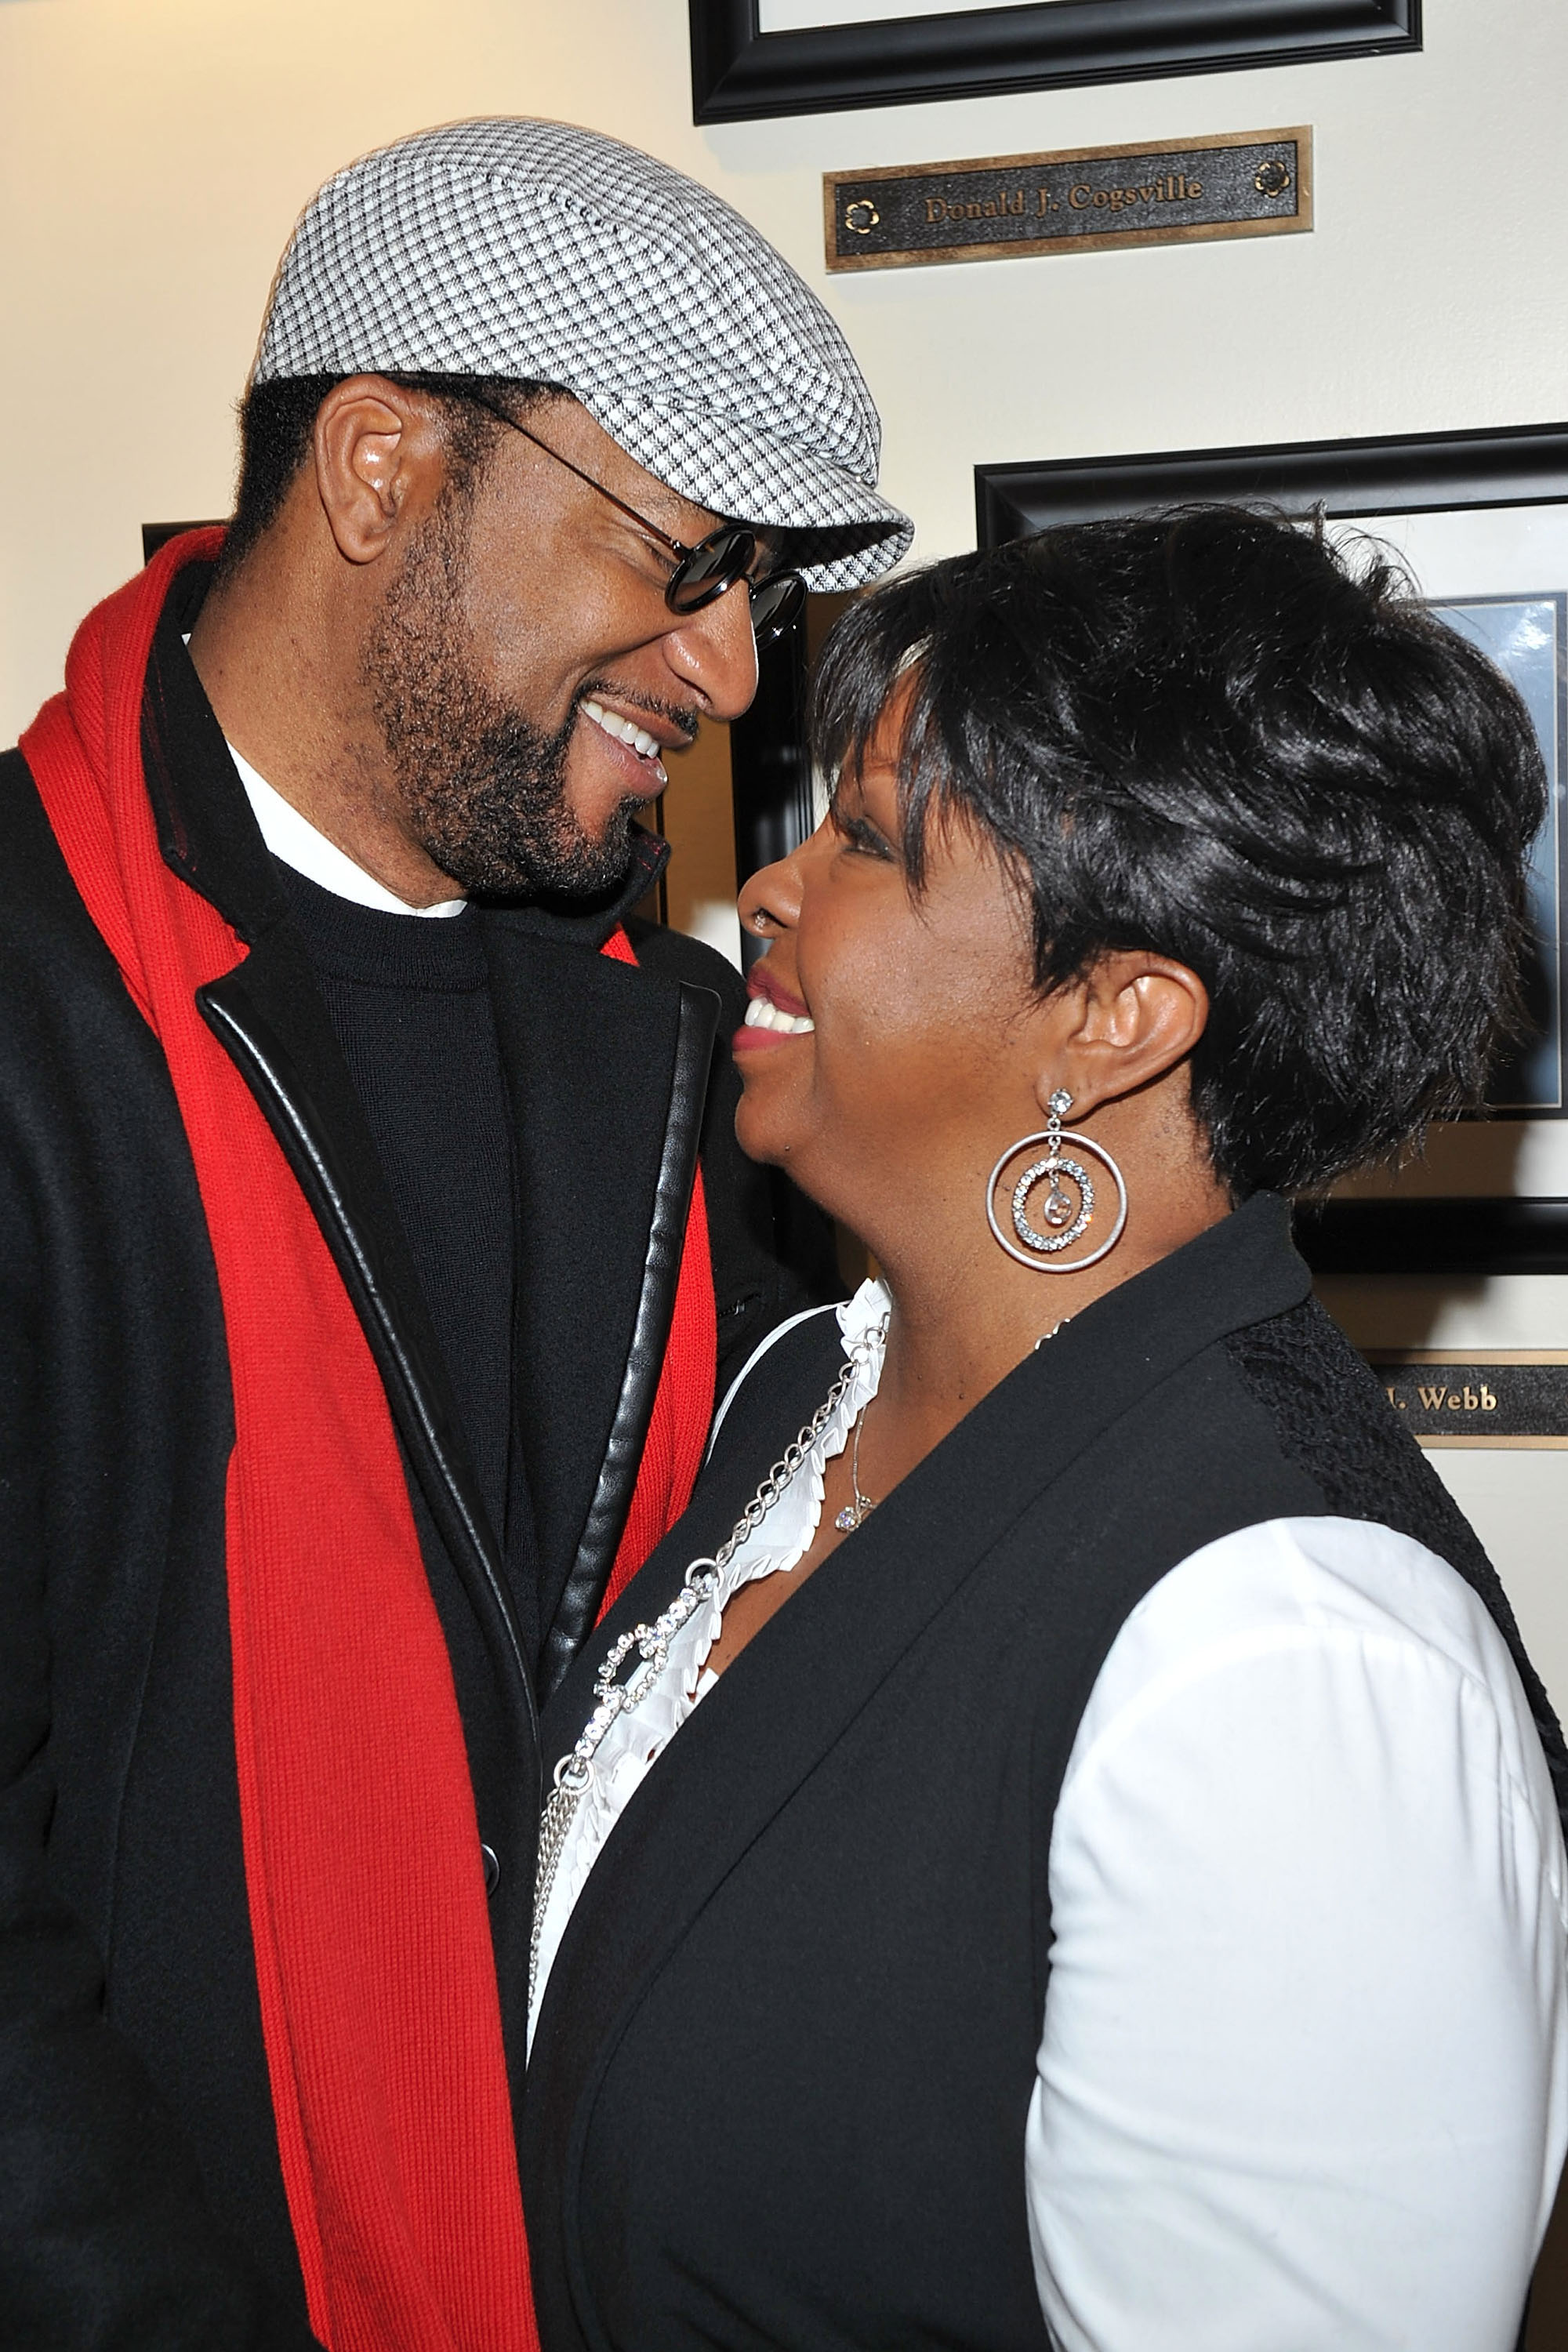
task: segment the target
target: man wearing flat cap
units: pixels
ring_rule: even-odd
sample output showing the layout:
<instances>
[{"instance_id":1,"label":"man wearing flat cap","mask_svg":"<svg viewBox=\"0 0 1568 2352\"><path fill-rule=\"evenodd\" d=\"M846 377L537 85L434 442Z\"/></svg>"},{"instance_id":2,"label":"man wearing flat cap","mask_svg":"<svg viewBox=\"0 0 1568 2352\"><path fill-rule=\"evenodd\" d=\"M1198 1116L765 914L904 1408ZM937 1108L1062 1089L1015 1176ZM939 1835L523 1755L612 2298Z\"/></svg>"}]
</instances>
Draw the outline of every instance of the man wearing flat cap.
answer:
<instances>
[{"instance_id":1,"label":"man wearing flat cap","mask_svg":"<svg viewBox=\"0 0 1568 2352\"><path fill-rule=\"evenodd\" d=\"M281 265L243 411L241 487L230 530L178 538L81 625L57 697L0 767L0 2346L519 2352L535 2342L515 2162L540 1772L535 1707L689 1493L718 1390L805 1291L775 1247L767 1181L736 1157L725 1035L740 1017L738 982L709 951L632 918L666 854L634 821L702 718L736 716L754 692L757 642L809 585L853 586L902 553L910 526L877 494L877 415L836 325L776 253L710 194L639 152L568 126L496 120L418 135L349 168L307 210Z\"/></svg>"}]
</instances>

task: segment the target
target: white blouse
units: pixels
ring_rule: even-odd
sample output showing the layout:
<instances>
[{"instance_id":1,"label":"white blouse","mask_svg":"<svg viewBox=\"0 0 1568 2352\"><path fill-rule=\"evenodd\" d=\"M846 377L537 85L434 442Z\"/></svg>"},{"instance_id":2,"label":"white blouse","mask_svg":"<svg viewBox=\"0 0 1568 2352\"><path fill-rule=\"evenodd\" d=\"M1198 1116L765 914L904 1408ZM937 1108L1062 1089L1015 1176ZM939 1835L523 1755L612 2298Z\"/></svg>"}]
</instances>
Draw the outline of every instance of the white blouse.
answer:
<instances>
[{"instance_id":1,"label":"white blouse","mask_svg":"<svg viewBox=\"0 0 1568 2352\"><path fill-rule=\"evenodd\" d=\"M1568 2142L1568 1870L1549 1774L1511 1659L1484 1604L1446 1562L1383 1526L1321 1517L1254 1525L1173 1567L1126 1621L1094 1685L1065 1774L1051 1840L1052 1976L1020 2161L1042 2312L1060 2352L1509 2352ZM858 1370L838 1412L788 1491L731 1563L717 1595L679 1631L659 1688L612 1727L563 1850L542 1930L535 2008L577 1895L630 1795L715 1679L705 1664L731 1592L756 1577L794 1569L812 1540L824 1475L879 1377L886 1293L869 1284L838 1314Z\"/></svg>"},{"instance_id":2,"label":"white blouse","mask_svg":"<svg viewBox=\"0 0 1568 2352\"><path fill-rule=\"evenodd\" d=\"M850 1302L837 1310L856 1374L821 1437L779 1499L729 1562L710 1602L697 1611L670 1640L665 1674L639 1705L617 1717L596 1751L593 1773L566 1832L539 1931L529 2026L530 2051L545 1984L573 1909L598 1854L631 1797L668 1742L718 1678L705 1664L721 1627L723 1610L742 1586L770 1574L794 1570L816 1535L823 1500L825 1465L843 1449L859 1410L876 1393L889 1298L880 1284L867 1281ZM762 1353L792 1325L785 1324L769 1336L730 1391L715 1425L714 1437L735 1392ZM782 1433L779 1454L797 1433Z\"/></svg>"}]
</instances>

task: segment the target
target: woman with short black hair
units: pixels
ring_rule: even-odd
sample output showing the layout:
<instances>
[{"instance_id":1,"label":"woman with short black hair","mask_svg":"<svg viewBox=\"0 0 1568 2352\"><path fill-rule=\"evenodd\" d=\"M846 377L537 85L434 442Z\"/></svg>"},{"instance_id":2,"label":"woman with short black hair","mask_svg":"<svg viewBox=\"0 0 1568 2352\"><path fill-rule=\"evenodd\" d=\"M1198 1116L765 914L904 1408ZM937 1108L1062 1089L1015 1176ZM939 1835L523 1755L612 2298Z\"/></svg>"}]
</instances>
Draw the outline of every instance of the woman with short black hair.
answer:
<instances>
[{"instance_id":1,"label":"woman with short black hair","mask_svg":"<svg viewBox=\"0 0 1568 2352\"><path fill-rule=\"evenodd\" d=\"M880 1272L852 1301L776 1333L731 1394L694 1504L604 1624L545 1717L555 1788L542 1824L524 2182L544 2352L584 2347L1068 2347L1068 2352L1510 2352L1568 2134L1563 1741L1485 1554L1371 1377L1310 1297L1284 1196L1409 1146L1428 1118L1478 1103L1491 1047L1515 1019L1525 860L1546 803L1531 722L1500 677L1373 561L1357 571L1314 533L1235 510L1067 528L900 580L850 610L824 654L815 719L833 803L813 839L745 887L742 917L771 945L752 973L739 1136L867 1240Z\"/></svg>"}]
</instances>

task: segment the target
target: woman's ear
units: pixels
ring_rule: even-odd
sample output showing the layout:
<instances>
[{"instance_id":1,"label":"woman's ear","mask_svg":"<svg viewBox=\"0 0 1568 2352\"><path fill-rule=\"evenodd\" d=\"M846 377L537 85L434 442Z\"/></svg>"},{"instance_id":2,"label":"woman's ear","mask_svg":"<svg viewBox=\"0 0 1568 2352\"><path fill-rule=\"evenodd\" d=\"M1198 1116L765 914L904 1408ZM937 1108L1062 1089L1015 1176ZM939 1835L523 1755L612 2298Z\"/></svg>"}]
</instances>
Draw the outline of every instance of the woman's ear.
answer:
<instances>
[{"instance_id":1,"label":"woman's ear","mask_svg":"<svg viewBox=\"0 0 1568 2352\"><path fill-rule=\"evenodd\" d=\"M1083 1118L1101 1104L1121 1098L1161 1078L1189 1056L1205 1030L1209 1011L1208 992L1197 974L1179 961L1141 950L1118 950L1105 956L1085 976L1055 992L1042 1010L1052 1013L1035 1091L1043 1111L1055 1089L1065 1087L1073 1097L1073 1115Z\"/></svg>"}]
</instances>

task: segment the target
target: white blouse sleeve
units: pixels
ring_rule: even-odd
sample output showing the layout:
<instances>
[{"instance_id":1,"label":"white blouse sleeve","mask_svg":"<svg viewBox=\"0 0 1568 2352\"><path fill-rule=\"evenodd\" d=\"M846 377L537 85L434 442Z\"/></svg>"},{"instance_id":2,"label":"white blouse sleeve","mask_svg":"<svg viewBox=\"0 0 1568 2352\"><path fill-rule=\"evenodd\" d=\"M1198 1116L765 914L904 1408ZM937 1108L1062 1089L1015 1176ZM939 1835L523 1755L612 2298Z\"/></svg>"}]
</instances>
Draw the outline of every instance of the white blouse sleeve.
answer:
<instances>
[{"instance_id":1,"label":"white blouse sleeve","mask_svg":"<svg viewBox=\"0 0 1568 2352\"><path fill-rule=\"evenodd\" d=\"M1410 1539L1361 1522L1322 1518L1256 1526L1205 1549L1168 1574L1124 1626L1090 1696L1066 1775L1051 1840L1052 1969L1026 2143L1026 2189L1037 2285L1047 2325L1064 2352L1513 2352L1524 2294L1568 2140L1564 1854L1549 1777L1513 1665L1488 1612L1458 1574Z\"/></svg>"}]
</instances>

